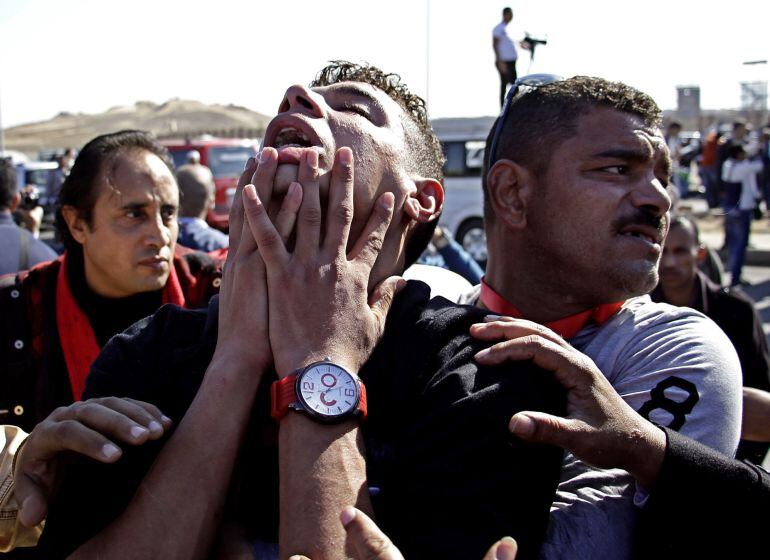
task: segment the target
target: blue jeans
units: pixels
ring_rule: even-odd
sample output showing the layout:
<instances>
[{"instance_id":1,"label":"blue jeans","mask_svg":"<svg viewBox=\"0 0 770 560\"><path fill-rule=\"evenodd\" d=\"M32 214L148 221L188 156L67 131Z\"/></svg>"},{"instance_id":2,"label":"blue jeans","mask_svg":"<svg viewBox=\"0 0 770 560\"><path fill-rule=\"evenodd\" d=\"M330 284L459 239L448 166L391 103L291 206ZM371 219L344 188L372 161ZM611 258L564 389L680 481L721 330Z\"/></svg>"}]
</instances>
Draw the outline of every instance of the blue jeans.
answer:
<instances>
[{"instance_id":1,"label":"blue jeans","mask_svg":"<svg viewBox=\"0 0 770 560\"><path fill-rule=\"evenodd\" d=\"M731 284L734 285L741 281L741 272L745 261L745 257L748 244L751 223L753 216L753 209L745 210L733 209L726 215L728 237L729 261L729 269L731 273Z\"/></svg>"}]
</instances>

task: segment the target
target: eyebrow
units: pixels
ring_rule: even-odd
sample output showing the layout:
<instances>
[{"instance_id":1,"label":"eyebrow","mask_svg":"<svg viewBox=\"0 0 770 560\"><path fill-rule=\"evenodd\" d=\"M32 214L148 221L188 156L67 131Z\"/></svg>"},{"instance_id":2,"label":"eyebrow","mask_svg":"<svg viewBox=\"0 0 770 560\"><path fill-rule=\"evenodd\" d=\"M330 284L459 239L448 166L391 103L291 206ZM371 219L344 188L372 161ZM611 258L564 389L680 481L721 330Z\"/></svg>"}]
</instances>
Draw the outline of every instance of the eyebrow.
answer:
<instances>
[{"instance_id":1,"label":"eyebrow","mask_svg":"<svg viewBox=\"0 0 770 560\"><path fill-rule=\"evenodd\" d=\"M627 161L645 161L650 157L650 153L642 150L632 149L617 148L604 151L593 155L594 158L602 158L619 159ZM670 154L666 153L664 160L664 168L668 176L671 175L672 169L672 162Z\"/></svg>"},{"instance_id":2,"label":"eyebrow","mask_svg":"<svg viewBox=\"0 0 770 560\"><path fill-rule=\"evenodd\" d=\"M330 89L331 92L335 94L347 95L366 98L378 107L382 106L380 101L371 91L351 85L341 84L342 85L337 85Z\"/></svg>"},{"instance_id":3,"label":"eyebrow","mask_svg":"<svg viewBox=\"0 0 770 560\"><path fill-rule=\"evenodd\" d=\"M592 157L599 158L608 158L628 160L639 161L643 161L649 159L651 152L634 149L617 148L604 151L593 155Z\"/></svg>"}]
</instances>

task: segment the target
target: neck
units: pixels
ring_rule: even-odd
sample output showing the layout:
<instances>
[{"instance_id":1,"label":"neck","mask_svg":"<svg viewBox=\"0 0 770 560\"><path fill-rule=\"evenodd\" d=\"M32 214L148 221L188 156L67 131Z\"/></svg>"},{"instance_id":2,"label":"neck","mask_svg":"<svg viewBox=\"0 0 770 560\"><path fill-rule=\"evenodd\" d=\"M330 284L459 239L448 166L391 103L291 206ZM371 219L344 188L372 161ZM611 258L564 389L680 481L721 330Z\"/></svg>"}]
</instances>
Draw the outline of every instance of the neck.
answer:
<instances>
[{"instance_id":1,"label":"neck","mask_svg":"<svg viewBox=\"0 0 770 560\"><path fill-rule=\"evenodd\" d=\"M497 262L490 258L486 269L485 280L489 286L507 301L518 309L526 319L542 324L554 321L583 312L605 302L594 302L582 301L556 287L551 287L545 276L536 273L528 267L518 267L514 265L515 259L507 259Z\"/></svg>"}]
</instances>

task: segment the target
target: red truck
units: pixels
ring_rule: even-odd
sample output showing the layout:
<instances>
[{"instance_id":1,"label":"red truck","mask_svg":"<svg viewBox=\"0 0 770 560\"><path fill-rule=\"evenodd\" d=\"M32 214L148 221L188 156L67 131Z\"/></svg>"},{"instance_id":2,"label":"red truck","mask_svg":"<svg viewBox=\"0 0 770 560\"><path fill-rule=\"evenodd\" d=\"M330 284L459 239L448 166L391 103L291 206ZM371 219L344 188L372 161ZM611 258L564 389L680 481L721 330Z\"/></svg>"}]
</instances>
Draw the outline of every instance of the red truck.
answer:
<instances>
[{"instance_id":1,"label":"red truck","mask_svg":"<svg viewBox=\"0 0 770 560\"><path fill-rule=\"evenodd\" d=\"M165 140L161 142L169 150L176 168L187 162L187 154L192 150L198 151L201 157L200 162L210 168L213 174L216 190L214 211L210 212L207 220L212 226L227 232L229 221L229 212L236 189L237 181L243 170L247 159L257 154L259 145L256 139L243 139L217 138L205 136L200 138L171 140Z\"/></svg>"}]
</instances>

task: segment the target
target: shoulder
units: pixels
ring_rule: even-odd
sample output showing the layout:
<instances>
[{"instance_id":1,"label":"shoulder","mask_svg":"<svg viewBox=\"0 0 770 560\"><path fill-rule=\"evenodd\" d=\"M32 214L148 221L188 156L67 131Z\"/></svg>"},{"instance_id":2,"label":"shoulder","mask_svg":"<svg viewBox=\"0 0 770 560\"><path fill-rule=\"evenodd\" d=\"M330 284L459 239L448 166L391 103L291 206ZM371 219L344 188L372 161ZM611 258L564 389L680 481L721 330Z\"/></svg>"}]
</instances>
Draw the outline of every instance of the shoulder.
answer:
<instances>
[{"instance_id":1,"label":"shoulder","mask_svg":"<svg viewBox=\"0 0 770 560\"><path fill-rule=\"evenodd\" d=\"M506 32L505 31L505 25L501 22L494 26L493 31L492 29L493 36L498 37Z\"/></svg>"},{"instance_id":2,"label":"shoulder","mask_svg":"<svg viewBox=\"0 0 770 560\"><path fill-rule=\"evenodd\" d=\"M192 368L205 370L216 342L218 311L218 298L214 298L208 308L192 310L172 305L164 305L153 315L138 322L109 341L92 366L84 394L84 398L112 395L125 396L156 402L159 395L165 392L169 384L184 383L185 367L190 364Z\"/></svg>"}]
</instances>

